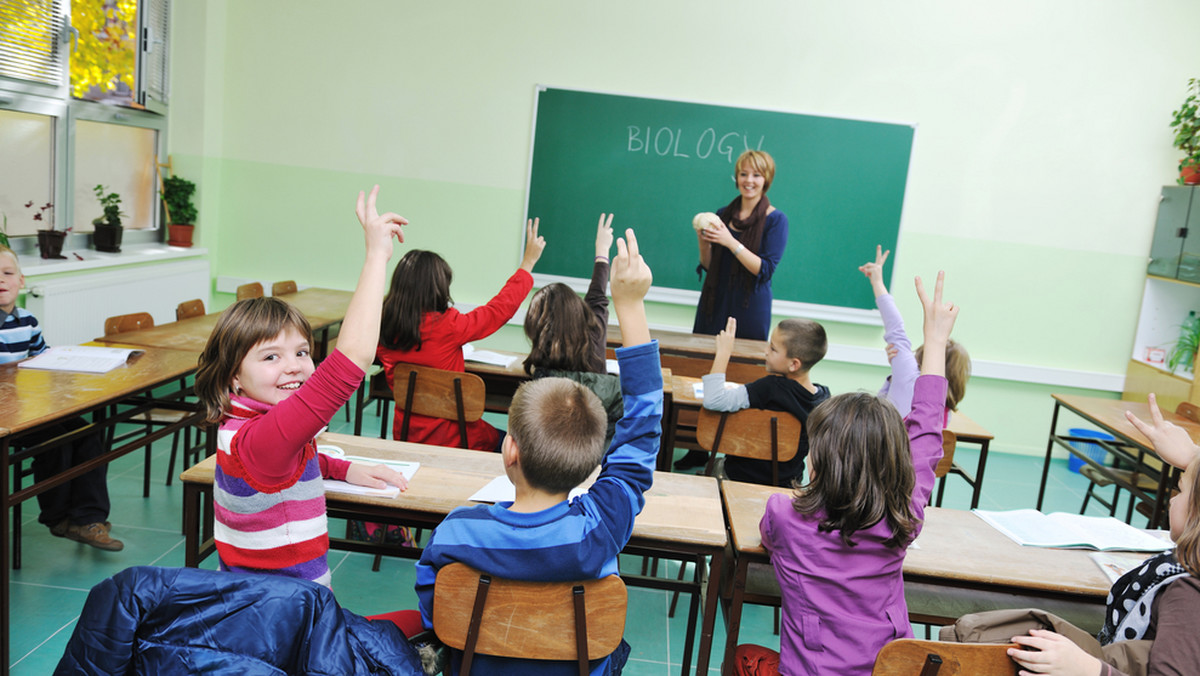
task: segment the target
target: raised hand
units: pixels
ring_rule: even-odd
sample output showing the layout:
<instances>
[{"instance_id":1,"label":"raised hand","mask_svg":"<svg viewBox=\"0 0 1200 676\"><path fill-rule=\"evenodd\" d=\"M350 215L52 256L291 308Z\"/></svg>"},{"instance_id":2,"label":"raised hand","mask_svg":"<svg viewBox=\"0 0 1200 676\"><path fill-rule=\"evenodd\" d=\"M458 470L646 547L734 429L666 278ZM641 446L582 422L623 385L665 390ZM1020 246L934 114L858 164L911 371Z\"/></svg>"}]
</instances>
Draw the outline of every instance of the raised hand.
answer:
<instances>
[{"instance_id":1,"label":"raised hand","mask_svg":"<svg viewBox=\"0 0 1200 676\"><path fill-rule=\"evenodd\" d=\"M539 219L535 218L527 221L525 250L522 263L520 267L528 272L532 272L533 267L539 259L546 245L545 239L538 235Z\"/></svg>"},{"instance_id":2,"label":"raised hand","mask_svg":"<svg viewBox=\"0 0 1200 676\"><path fill-rule=\"evenodd\" d=\"M627 229L625 239L617 239L618 255L612 260L610 283L613 304L622 333L622 342L625 347L650 342L650 335L646 320L643 300L652 283L652 272L640 254L636 237L632 229Z\"/></svg>"},{"instance_id":3,"label":"raised hand","mask_svg":"<svg viewBox=\"0 0 1200 676\"><path fill-rule=\"evenodd\" d=\"M392 236L400 242L404 241L402 226L408 224L407 219L394 213L390 212L380 215L377 210L376 203L379 188L376 184L367 196L362 190L357 197L356 214L363 228L368 252L376 251L390 258L393 252Z\"/></svg>"},{"instance_id":4,"label":"raised hand","mask_svg":"<svg viewBox=\"0 0 1200 676\"><path fill-rule=\"evenodd\" d=\"M928 297L921 278L916 276L915 283L917 292L924 310L924 332L926 345L932 341L938 342L944 345L949 339L960 308L952 303L943 302L944 271L939 271L932 299Z\"/></svg>"},{"instance_id":5,"label":"raised hand","mask_svg":"<svg viewBox=\"0 0 1200 676\"><path fill-rule=\"evenodd\" d=\"M732 353L735 341L737 326L737 320L733 317L728 317L725 328L716 335L715 340L715 352L717 356L724 355L728 358Z\"/></svg>"},{"instance_id":6,"label":"raised hand","mask_svg":"<svg viewBox=\"0 0 1200 676\"><path fill-rule=\"evenodd\" d=\"M881 246L877 245L876 253L874 262L869 262L862 265L858 268L868 279L876 296L882 295L888 292L883 281L883 269L887 259L890 254L890 250L884 252Z\"/></svg>"},{"instance_id":7,"label":"raised hand","mask_svg":"<svg viewBox=\"0 0 1200 676\"><path fill-rule=\"evenodd\" d=\"M1169 421L1165 421L1157 404L1155 393L1150 393L1148 399L1152 423L1146 423L1127 410L1125 414L1130 423L1150 441L1158 455L1169 464L1184 470L1200 452L1200 448L1193 441L1187 430Z\"/></svg>"},{"instance_id":8,"label":"raised hand","mask_svg":"<svg viewBox=\"0 0 1200 676\"><path fill-rule=\"evenodd\" d=\"M613 231L611 225L614 214L605 214L601 213L599 220L595 242L595 253L596 257L603 257L607 259L614 239Z\"/></svg>"}]
</instances>

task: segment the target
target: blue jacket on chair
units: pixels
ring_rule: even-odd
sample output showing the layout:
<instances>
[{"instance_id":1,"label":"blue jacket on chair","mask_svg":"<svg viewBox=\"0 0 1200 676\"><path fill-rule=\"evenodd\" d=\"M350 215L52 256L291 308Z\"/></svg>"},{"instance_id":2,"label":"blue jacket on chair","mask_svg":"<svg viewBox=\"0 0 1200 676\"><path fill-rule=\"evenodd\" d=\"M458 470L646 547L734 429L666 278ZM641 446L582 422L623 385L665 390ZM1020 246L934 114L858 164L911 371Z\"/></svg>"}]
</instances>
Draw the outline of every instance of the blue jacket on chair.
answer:
<instances>
[{"instance_id":1,"label":"blue jacket on chair","mask_svg":"<svg viewBox=\"0 0 1200 676\"><path fill-rule=\"evenodd\" d=\"M325 674L407 676L423 674L419 658L402 633L389 621L371 621L339 607L330 589L310 582L286 577L184 568L131 567L93 587L55 674L141 674L236 673L248 676L291 674Z\"/></svg>"}]
</instances>

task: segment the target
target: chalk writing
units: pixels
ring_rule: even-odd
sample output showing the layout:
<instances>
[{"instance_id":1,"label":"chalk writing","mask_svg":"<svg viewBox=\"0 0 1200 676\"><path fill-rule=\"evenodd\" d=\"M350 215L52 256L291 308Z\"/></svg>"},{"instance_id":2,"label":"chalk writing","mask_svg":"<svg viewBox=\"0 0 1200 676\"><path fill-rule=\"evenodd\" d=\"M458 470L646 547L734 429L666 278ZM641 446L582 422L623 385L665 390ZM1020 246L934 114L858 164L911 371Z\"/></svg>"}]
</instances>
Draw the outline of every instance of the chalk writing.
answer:
<instances>
[{"instance_id":1,"label":"chalk writing","mask_svg":"<svg viewBox=\"0 0 1200 676\"><path fill-rule=\"evenodd\" d=\"M706 128L692 140L691 135L680 128L661 127L656 130L649 126L627 125L627 151L632 153L653 154L660 156L706 159L710 157L724 157L730 164L745 150L762 149L765 136L759 136L755 146L751 145L751 136L744 132L726 132L720 135L714 128Z\"/></svg>"}]
</instances>

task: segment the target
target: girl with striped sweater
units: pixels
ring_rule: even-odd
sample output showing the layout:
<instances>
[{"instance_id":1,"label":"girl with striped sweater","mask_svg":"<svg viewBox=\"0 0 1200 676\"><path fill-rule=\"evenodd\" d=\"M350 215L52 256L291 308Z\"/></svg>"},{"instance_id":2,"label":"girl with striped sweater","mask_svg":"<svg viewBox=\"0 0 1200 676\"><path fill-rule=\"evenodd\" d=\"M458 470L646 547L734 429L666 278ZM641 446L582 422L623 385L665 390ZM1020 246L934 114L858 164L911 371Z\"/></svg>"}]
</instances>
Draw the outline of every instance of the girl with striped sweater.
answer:
<instances>
[{"instance_id":1,"label":"girl with striped sweater","mask_svg":"<svg viewBox=\"0 0 1200 676\"><path fill-rule=\"evenodd\" d=\"M402 242L405 219L393 213L377 214L377 185L367 197L360 191L356 210L366 238L366 259L343 323L336 351L315 369L310 352L312 341L310 325L301 313L277 297L241 300L223 313L200 358L194 391L207 408L209 420L220 424L214 490L215 539L222 570L269 573L307 579L330 587L327 553L329 545L322 478L330 478L378 488L391 484L406 489L404 476L386 467L347 462L317 453L314 438L357 389L375 355L387 265L393 251L393 237Z\"/></svg>"}]
</instances>

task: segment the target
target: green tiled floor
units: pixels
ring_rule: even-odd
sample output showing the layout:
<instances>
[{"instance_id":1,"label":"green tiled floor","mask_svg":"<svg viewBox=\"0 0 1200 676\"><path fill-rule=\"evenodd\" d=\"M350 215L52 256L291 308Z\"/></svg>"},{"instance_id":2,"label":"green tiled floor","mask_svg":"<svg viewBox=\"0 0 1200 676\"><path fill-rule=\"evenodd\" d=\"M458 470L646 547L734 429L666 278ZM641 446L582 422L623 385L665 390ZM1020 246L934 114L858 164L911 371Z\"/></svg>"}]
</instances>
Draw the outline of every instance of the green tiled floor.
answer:
<instances>
[{"instance_id":1,"label":"green tiled floor","mask_svg":"<svg viewBox=\"0 0 1200 676\"><path fill-rule=\"evenodd\" d=\"M104 552L50 535L48 530L36 522L36 503L29 502L24 510L23 567L12 574L11 643L12 655L11 673L18 676L50 674L64 648L90 587L129 565L181 566L183 562L183 540L180 531L182 489L178 482L167 488L164 483L170 440L155 445L151 497L141 498L142 454L134 453L110 465L113 534L127 544L123 552ZM676 618L667 620L668 592L630 588L627 634L633 649L625 674L662 676L679 673L686 629L687 597L681 598ZM413 566L409 560L385 559L380 573L372 573L370 556L334 551L329 558L339 602L361 615L415 607ZM1034 507L1041 464L1039 459L993 451L989 456L980 508L995 509ZM1078 511L1088 481L1068 470L1065 461L1053 462L1045 511ZM773 613L769 607L746 606L739 640L778 648L778 637L773 634ZM971 490L959 477L949 477L943 507L968 508ZM718 673L725 637L722 624L718 621L709 673ZM961 447L956 458L961 466L974 469L978 455L971 447ZM352 428L341 415L332 424L333 431L351 433ZM369 417L363 429L378 430L378 420ZM330 532L341 532L341 522L330 522ZM640 560L622 561L626 569L640 565ZM204 567L215 568L215 557L208 558ZM1089 507L1089 513L1102 514L1101 509Z\"/></svg>"}]
</instances>

